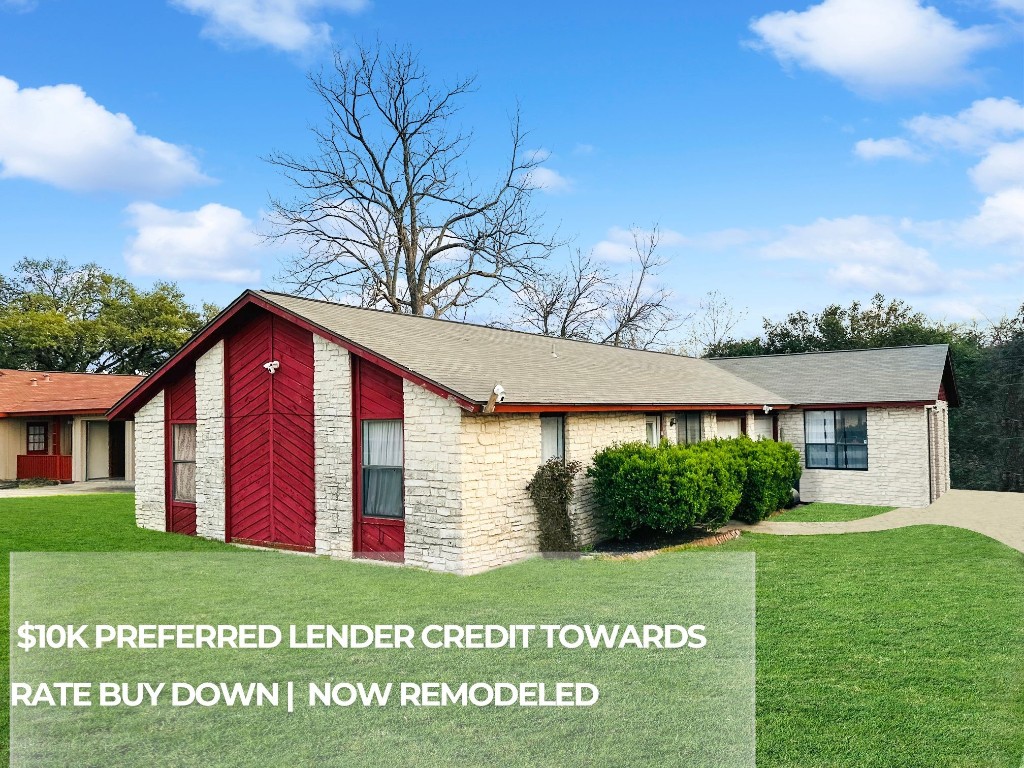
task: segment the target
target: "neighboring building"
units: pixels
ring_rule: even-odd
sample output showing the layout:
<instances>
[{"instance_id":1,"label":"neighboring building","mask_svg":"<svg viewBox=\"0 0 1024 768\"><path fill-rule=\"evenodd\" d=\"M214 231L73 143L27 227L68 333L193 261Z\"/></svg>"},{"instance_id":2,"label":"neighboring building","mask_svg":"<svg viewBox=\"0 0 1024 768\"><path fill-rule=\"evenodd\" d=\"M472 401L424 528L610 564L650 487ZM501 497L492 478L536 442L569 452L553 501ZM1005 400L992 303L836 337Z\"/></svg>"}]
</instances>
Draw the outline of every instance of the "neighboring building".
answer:
<instances>
[{"instance_id":1,"label":"neighboring building","mask_svg":"<svg viewBox=\"0 0 1024 768\"><path fill-rule=\"evenodd\" d=\"M730 363L612 347L420 317L393 314L274 293L246 291L164 365L111 408L110 419L135 418L136 520L143 527L347 558L357 556L394 560L439 570L470 574L536 554L538 520L526 487L543 460L558 456L589 464L596 451L616 442L643 440L689 442L743 434L769 439L777 435L804 446L797 401L727 369ZM916 460L928 447L925 406L917 389L932 391L927 406L945 414L939 387L955 394L950 370L920 370L913 399L871 402L869 408L918 414L921 430L911 428L912 419L875 418L859 394L813 404L812 413L838 408L831 429L811 423L813 462L842 451L844 466L868 460L868 474L903 479L892 487L891 503L928 503L928 464ZM571 512L577 537L587 545L600 539L589 481L581 477ZM874 490L839 484L835 501L876 502ZM896 446L912 446L913 460L891 447L890 429L900 433ZM871 450L851 443L865 433L859 418L867 422ZM836 423L844 440L836 449ZM832 486L820 484L824 500Z\"/></svg>"},{"instance_id":2,"label":"neighboring building","mask_svg":"<svg viewBox=\"0 0 1024 768\"><path fill-rule=\"evenodd\" d=\"M133 423L122 420L108 421L104 415L109 408L141 381L144 377L101 374L29 371L0 369L0 480L44 478L64 482L98 479L132 479Z\"/></svg>"}]
</instances>

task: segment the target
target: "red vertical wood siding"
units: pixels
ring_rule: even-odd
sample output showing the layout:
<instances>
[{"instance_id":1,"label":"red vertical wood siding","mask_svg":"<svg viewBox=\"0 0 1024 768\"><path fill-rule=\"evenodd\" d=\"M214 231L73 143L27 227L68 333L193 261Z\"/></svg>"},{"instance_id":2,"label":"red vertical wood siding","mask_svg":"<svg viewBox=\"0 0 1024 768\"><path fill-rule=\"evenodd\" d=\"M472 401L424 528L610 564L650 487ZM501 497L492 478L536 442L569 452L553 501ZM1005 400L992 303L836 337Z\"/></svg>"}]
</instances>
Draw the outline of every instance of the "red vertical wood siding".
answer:
<instances>
[{"instance_id":1,"label":"red vertical wood siding","mask_svg":"<svg viewBox=\"0 0 1024 768\"><path fill-rule=\"evenodd\" d=\"M404 519L375 518L362 516L362 420L367 419L404 419L403 379L366 360L352 356L353 394L353 411L354 535L353 539L354 553L359 556L400 561L404 560L405 528Z\"/></svg>"},{"instance_id":2,"label":"red vertical wood siding","mask_svg":"<svg viewBox=\"0 0 1024 768\"><path fill-rule=\"evenodd\" d=\"M313 356L312 333L263 311L252 315L226 339L226 406L227 510L229 539L256 544L313 551L315 544L315 523L313 413ZM276 359L281 365L273 375L263 365Z\"/></svg>"},{"instance_id":3,"label":"red vertical wood siding","mask_svg":"<svg viewBox=\"0 0 1024 768\"><path fill-rule=\"evenodd\" d=\"M173 499L173 424L196 424L196 402L195 373L194 366L184 372L178 380L168 385L165 391L165 458L166 530L189 535L196 535L196 504L178 501Z\"/></svg>"}]
</instances>

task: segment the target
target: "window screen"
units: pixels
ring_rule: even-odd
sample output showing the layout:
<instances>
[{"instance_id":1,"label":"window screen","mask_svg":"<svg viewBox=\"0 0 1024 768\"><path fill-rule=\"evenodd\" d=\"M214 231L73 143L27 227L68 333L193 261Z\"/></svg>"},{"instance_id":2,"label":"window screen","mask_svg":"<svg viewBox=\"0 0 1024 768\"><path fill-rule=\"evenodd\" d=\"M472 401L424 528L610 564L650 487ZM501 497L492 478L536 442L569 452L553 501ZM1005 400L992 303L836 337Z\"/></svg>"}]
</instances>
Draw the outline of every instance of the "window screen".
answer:
<instances>
[{"instance_id":1,"label":"window screen","mask_svg":"<svg viewBox=\"0 0 1024 768\"><path fill-rule=\"evenodd\" d=\"M27 426L27 453L46 453L48 448L47 433L48 424L44 423L29 423Z\"/></svg>"},{"instance_id":2,"label":"window screen","mask_svg":"<svg viewBox=\"0 0 1024 768\"><path fill-rule=\"evenodd\" d=\"M661 419L660 415L647 415L645 423L645 429L646 441L651 447L656 447L660 444L661 436Z\"/></svg>"},{"instance_id":3,"label":"window screen","mask_svg":"<svg viewBox=\"0 0 1024 768\"><path fill-rule=\"evenodd\" d=\"M564 444L564 416L541 416L542 461L546 462L552 458L565 459Z\"/></svg>"},{"instance_id":4,"label":"window screen","mask_svg":"<svg viewBox=\"0 0 1024 768\"><path fill-rule=\"evenodd\" d=\"M364 516L400 519L404 517L403 490L403 429L401 420L363 420L362 426L362 512Z\"/></svg>"},{"instance_id":5,"label":"window screen","mask_svg":"<svg viewBox=\"0 0 1024 768\"><path fill-rule=\"evenodd\" d=\"M805 412L805 437L806 467L811 468L863 470L868 469L867 427L866 409L853 410L814 410Z\"/></svg>"},{"instance_id":6,"label":"window screen","mask_svg":"<svg viewBox=\"0 0 1024 768\"><path fill-rule=\"evenodd\" d=\"M196 499L196 424L173 424L172 428L173 450L172 459L172 494L173 500L181 502L194 503Z\"/></svg>"}]
</instances>

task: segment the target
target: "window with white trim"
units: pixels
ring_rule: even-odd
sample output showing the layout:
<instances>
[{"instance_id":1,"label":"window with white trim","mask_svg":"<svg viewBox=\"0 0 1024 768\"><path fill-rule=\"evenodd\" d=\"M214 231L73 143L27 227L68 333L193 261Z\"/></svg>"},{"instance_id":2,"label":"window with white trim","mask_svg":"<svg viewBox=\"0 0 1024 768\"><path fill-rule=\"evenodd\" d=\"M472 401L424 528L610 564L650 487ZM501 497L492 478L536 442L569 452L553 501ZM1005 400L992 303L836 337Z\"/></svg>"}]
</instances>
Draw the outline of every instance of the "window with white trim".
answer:
<instances>
[{"instance_id":1,"label":"window with white trim","mask_svg":"<svg viewBox=\"0 0 1024 768\"><path fill-rule=\"evenodd\" d=\"M867 421L865 409L849 410L809 410L804 412L806 468L813 469L868 470Z\"/></svg>"},{"instance_id":2,"label":"window with white trim","mask_svg":"<svg viewBox=\"0 0 1024 768\"><path fill-rule=\"evenodd\" d=\"M661 440L661 416L658 414L648 414L645 420L645 430L646 442L653 447L658 447Z\"/></svg>"},{"instance_id":3,"label":"window with white trim","mask_svg":"<svg viewBox=\"0 0 1024 768\"><path fill-rule=\"evenodd\" d=\"M550 416L540 416L541 427L542 461L546 462L554 458L565 460L564 434L564 416L560 415Z\"/></svg>"},{"instance_id":4,"label":"window with white trim","mask_svg":"<svg viewBox=\"0 0 1024 768\"><path fill-rule=\"evenodd\" d=\"M362 420L362 515L369 517L404 519L403 482L403 424L401 419Z\"/></svg>"}]
</instances>

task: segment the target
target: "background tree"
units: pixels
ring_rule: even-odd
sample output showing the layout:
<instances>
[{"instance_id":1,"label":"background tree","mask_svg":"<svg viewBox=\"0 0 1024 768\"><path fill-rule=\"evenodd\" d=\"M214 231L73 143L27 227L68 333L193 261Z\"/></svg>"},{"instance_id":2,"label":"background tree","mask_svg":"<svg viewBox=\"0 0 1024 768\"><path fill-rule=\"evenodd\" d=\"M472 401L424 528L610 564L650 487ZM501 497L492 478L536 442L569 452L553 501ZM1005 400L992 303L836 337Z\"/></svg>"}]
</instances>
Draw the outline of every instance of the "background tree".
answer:
<instances>
[{"instance_id":1,"label":"background tree","mask_svg":"<svg viewBox=\"0 0 1024 768\"><path fill-rule=\"evenodd\" d=\"M217 309L207 304L201 312L187 305L180 289L174 283L157 283L150 291L140 290L123 278L113 275L93 263L77 267L64 260L23 259L15 265L12 277L0 277L0 367L60 371L87 371L138 374L151 372L188 339Z\"/></svg>"},{"instance_id":2,"label":"background tree","mask_svg":"<svg viewBox=\"0 0 1024 768\"><path fill-rule=\"evenodd\" d=\"M632 266L627 274L618 274L577 250L572 253L566 266L560 270L539 272L534 279L526 281L514 297L510 321L498 325L526 330L550 336L583 340L638 349L664 348L672 343L670 336L684 321L670 305L670 292L656 284L659 272L666 262L658 252L660 236L657 225L648 231L633 227Z\"/></svg>"},{"instance_id":3,"label":"background tree","mask_svg":"<svg viewBox=\"0 0 1024 768\"><path fill-rule=\"evenodd\" d=\"M355 299L362 305L415 314L448 315L462 311L501 286L517 288L534 275L539 260L549 252L552 243L539 234L539 222L530 205L535 186L531 172L539 165L539 155L526 152L518 113L511 121L509 148L503 169L489 186L476 184L464 164L472 139L451 125L462 98L472 91L473 77L445 86L434 86L413 51L382 46L360 46L352 59L336 52L332 72L309 75L312 88L325 108L325 120L313 130L317 151L306 159L278 151L266 159L281 169L299 193L293 200L271 200L275 223L269 237L300 243L303 253L289 262L282 278L300 294Z\"/></svg>"},{"instance_id":4,"label":"background tree","mask_svg":"<svg viewBox=\"0 0 1024 768\"><path fill-rule=\"evenodd\" d=\"M739 323L745 319L748 310L734 308L730 301L718 291L709 291L698 303L698 308L688 322L687 349L688 354L701 357L713 350L718 350L721 346L731 339L731 335Z\"/></svg>"},{"instance_id":5,"label":"background tree","mask_svg":"<svg viewBox=\"0 0 1024 768\"><path fill-rule=\"evenodd\" d=\"M1024 305L1016 317L1006 317L985 329L973 324L948 324L932 320L903 301L877 294L866 304L854 301L847 307L832 305L817 313L795 311L779 322L764 317L762 336L742 339L728 339L707 349L706 356L775 354L940 343L949 345L962 406L949 411L951 476L953 487L986 490L1024 491Z\"/></svg>"}]
</instances>

